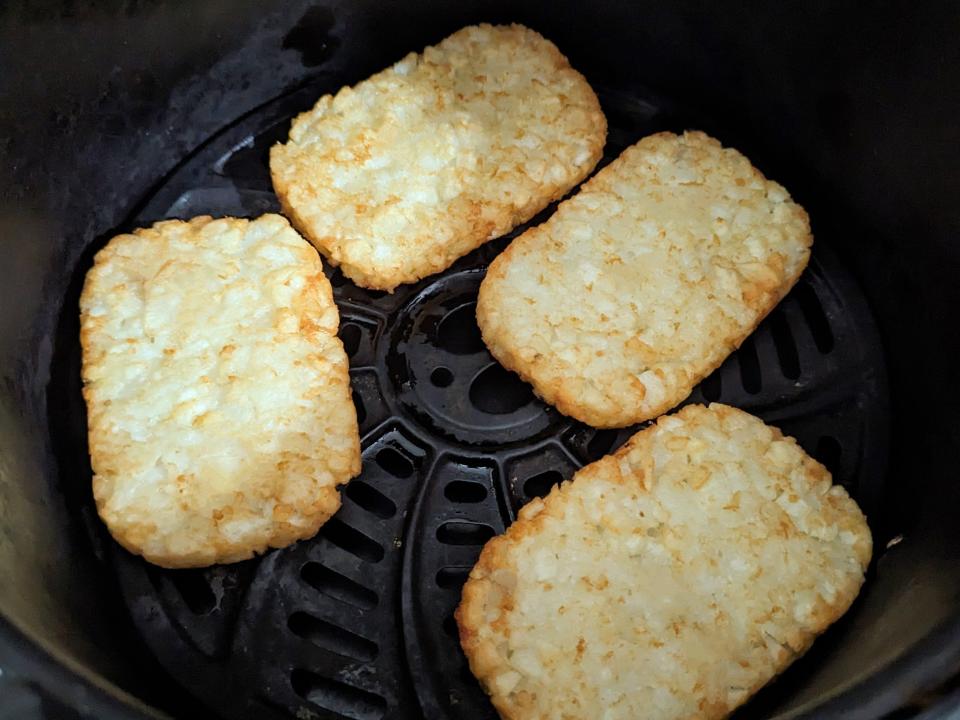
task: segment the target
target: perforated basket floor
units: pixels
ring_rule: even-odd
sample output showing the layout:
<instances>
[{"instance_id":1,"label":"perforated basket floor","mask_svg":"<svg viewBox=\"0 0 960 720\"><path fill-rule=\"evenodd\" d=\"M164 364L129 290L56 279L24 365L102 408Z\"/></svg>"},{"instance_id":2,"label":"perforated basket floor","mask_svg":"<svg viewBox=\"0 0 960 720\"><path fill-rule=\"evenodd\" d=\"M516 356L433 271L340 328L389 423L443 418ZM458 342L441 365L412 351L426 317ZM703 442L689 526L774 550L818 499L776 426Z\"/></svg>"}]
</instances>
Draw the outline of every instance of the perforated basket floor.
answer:
<instances>
[{"instance_id":1,"label":"perforated basket floor","mask_svg":"<svg viewBox=\"0 0 960 720\"><path fill-rule=\"evenodd\" d=\"M511 522L519 507L580 467L614 449L636 430L597 431L566 418L534 398L527 386L501 368L484 349L474 318L475 295L488 263L510 240L506 238L485 245L444 273L388 294L361 290L336 272L330 274L342 317L341 335L348 353L363 446L363 472L343 492L343 507L316 538L241 564L194 571L166 571L151 566L111 545L109 552L128 608L143 640L171 676L221 716L233 718L492 718L496 715L470 675L458 644L452 614L463 582L483 543ZM798 438L871 513L878 503L884 458L885 408L883 370L871 320L858 292L821 240L799 285L732 357L694 392L688 402L721 401L749 410ZM267 172L266 149L285 137L290 118L336 84L305 88L255 111L209 141L166 178L130 225L201 214L250 216L278 209ZM648 132L684 127L654 99L609 91L600 95L611 126L606 161Z\"/></svg>"}]
</instances>

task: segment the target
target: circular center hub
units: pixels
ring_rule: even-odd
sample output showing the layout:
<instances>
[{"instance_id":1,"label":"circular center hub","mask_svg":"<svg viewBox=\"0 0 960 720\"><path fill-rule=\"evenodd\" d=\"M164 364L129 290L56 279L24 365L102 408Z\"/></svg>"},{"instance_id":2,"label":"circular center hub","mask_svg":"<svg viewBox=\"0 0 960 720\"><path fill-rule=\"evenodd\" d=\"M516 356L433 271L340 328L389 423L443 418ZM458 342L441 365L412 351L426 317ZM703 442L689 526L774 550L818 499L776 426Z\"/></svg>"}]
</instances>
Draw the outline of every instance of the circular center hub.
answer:
<instances>
[{"instance_id":1,"label":"circular center hub","mask_svg":"<svg viewBox=\"0 0 960 720\"><path fill-rule=\"evenodd\" d=\"M548 431L563 420L562 415L536 398L529 385L497 363L485 347L475 317L476 300L483 269L471 269L439 278L413 297L400 311L391 333L387 361L390 379L402 407L420 423L435 433L471 445L502 444L531 439Z\"/></svg>"}]
</instances>

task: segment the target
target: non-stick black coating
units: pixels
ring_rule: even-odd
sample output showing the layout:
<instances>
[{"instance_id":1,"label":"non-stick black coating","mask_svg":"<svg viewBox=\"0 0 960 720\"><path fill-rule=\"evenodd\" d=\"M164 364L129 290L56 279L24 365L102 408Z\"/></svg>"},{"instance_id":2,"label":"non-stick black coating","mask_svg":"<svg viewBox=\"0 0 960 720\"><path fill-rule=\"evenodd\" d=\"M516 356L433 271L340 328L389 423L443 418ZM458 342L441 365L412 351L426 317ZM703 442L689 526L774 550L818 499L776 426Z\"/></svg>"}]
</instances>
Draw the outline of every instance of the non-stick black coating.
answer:
<instances>
[{"instance_id":1,"label":"non-stick black coating","mask_svg":"<svg viewBox=\"0 0 960 720\"><path fill-rule=\"evenodd\" d=\"M61 422L61 398L50 392L51 363L63 354L61 314L75 299L89 249L127 221L158 180L218 129L296 85L329 73L355 80L469 22L518 20L551 37L594 82L617 86L641 83L702 112L703 126L743 151L793 192L812 214L816 234L828 240L863 288L879 323L891 380L893 425L889 479L881 516L871 519L882 538L904 537L881 561L860 611L864 624L856 644L836 649L849 660L827 684L856 686L828 706L873 718L946 681L960 662L958 489L952 455L960 443L954 363L960 347L954 316L960 300L960 139L958 129L960 75L959 10L955 4L820 5L660 3L281 3L7 2L0 11L0 446L0 668L0 687L65 703L94 718L123 712L90 683L114 682L161 708L188 707L140 647L118 602L119 594L77 510L78 498L59 483L50 425Z\"/></svg>"}]
</instances>

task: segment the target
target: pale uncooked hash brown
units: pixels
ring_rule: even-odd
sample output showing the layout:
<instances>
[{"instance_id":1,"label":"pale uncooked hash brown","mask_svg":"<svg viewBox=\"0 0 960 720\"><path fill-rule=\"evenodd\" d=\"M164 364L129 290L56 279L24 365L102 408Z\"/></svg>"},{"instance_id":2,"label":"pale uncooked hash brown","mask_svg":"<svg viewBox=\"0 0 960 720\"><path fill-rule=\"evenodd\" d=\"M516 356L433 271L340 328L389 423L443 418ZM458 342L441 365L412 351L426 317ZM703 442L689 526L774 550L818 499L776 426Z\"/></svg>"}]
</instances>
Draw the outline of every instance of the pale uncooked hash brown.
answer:
<instances>
[{"instance_id":1,"label":"pale uncooked hash brown","mask_svg":"<svg viewBox=\"0 0 960 720\"><path fill-rule=\"evenodd\" d=\"M313 109L294 119L287 144L273 146L269 159L274 188L291 222L333 263L341 266L345 275L364 287L390 290L447 268L455 259L524 222L581 181L601 158L607 126L594 91L553 44L526 27L481 25L464 28L420 54L413 53L365 81L321 98Z\"/></svg>"},{"instance_id":2,"label":"pale uncooked hash brown","mask_svg":"<svg viewBox=\"0 0 960 720\"><path fill-rule=\"evenodd\" d=\"M188 567L235 561L312 536L341 504L337 486L360 472L358 425L350 391L347 356L337 335L339 316L317 252L279 215L266 215L256 220L196 218L190 221L167 221L114 238L97 254L80 299L84 394L87 403L94 495L99 513L114 537L127 549L165 567Z\"/></svg>"},{"instance_id":3,"label":"pale uncooked hash brown","mask_svg":"<svg viewBox=\"0 0 960 720\"><path fill-rule=\"evenodd\" d=\"M697 131L679 135L664 133L642 139L586 183L575 196L563 202L550 220L523 233L493 262L480 289L477 316L484 340L495 358L532 384L537 394L564 413L596 427L624 427L659 415L681 402L699 381L722 363L794 285L808 262L812 237L807 216L779 184L768 180L740 153Z\"/></svg>"},{"instance_id":4,"label":"pale uncooked hash brown","mask_svg":"<svg viewBox=\"0 0 960 720\"><path fill-rule=\"evenodd\" d=\"M530 502L505 534L488 541L466 584L457 613L461 642L472 669L504 719L707 720L724 717L810 647L816 636L846 611L861 588L871 553L871 537L865 518L843 488L832 485L828 471L802 451L795 441L743 411L716 404L709 407L689 406L634 435L622 449L580 470L571 481L555 487L545 499Z\"/></svg>"}]
</instances>

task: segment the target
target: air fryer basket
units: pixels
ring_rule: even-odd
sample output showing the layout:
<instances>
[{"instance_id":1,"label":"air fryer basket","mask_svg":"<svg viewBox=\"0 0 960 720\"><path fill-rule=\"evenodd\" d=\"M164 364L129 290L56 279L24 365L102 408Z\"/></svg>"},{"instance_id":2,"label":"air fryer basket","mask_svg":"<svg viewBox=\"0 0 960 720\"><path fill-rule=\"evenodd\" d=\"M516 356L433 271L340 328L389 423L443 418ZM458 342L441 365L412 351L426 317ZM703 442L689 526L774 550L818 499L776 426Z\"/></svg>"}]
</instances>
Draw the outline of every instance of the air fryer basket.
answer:
<instances>
[{"instance_id":1,"label":"air fryer basket","mask_svg":"<svg viewBox=\"0 0 960 720\"><path fill-rule=\"evenodd\" d=\"M528 386L497 364L483 346L475 320L475 299L486 265L510 240L505 238L484 246L445 272L390 294L363 290L329 269L342 319L340 334L348 353L364 451L364 471L344 491L344 506L314 539L246 563L195 571L163 571L106 542L128 610L146 643L172 677L228 717L295 717L317 707L356 720L417 717L420 709L431 718L495 717L459 652L453 615L461 587L484 542L512 521L518 508L582 466L614 449L637 429L598 431L566 418L534 398ZM747 342L689 400L718 400L749 409L796 436L874 516L886 464L887 403L882 359L872 320L856 287L829 251L817 249L813 264L797 288ZM161 218L203 214L247 216L279 210L266 167L267 148L286 136L290 118L339 84L326 79L261 107L211 140L166 178L130 224L140 226ZM600 90L600 97L611 127L606 161L649 132L688 125L672 108L651 95ZM84 455L77 344L69 362L57 367L53 380L77 416L62 440L76 443L62 472L65 482L88 486L89 472L74 473Z\"/></svg>"},{"instance_id":2,"label":"air fryer basket","mask_svg":"<svg viewBox=\"0 0 960 720\"><path fill-rule=\"evenodd\" d=\"M340 311L363 445L363 472L343 492L343 507L315 538L237 565L182 571L157 569L119 548L98 521L92 502L79 371L77 296L93 254L114 233L165 218L203 214L250 216L279 209L268 178L267 149L286 136L290 118L330 92L470 22L521 20L555 40L595 85L611 128L603 164L644 135L661 130L703 129L747 153L770 177L782 181L811 212L816 242L810 266L794 290L737 352L695 390L687 402L721 401L749 410L794 436L847 487L871 519L876 556L860 601L810 652L736 715L740 718L813 716L911 717L948 692L960 653L951 606L958 597L954 492L944 454L959 431L945 411L916 413L916 395L932 382L946 401L957 396L939 355L915 368L924 341L955 348L946 311L956 296L957 238L936 244L951 218L931 216L927 230L904 241L893 221L882 235L871 224L898 214L873 196L857 165L890 130L855 107L858 54L846 56L849 87L806 56L820 83L806 82L788 60L810 46L781 36L786 20L807 28L809 45L827 51L832 17L754 12L756 27L780 32L785 62L744 24L685 8L544 6L447 8L432 4L279 7L213 3L195 16L159 3L127 6L127 17L91 6L71 17L65 6L35 16L7 14L23 28L58 27L109 73L84 80L107 90L75 107L43 96L50 113L31 129L29 107L10 124L25 133L48 132L53 146L28 149L14 137L13 192L3 206L12 260L4 272L2 327L24 328L1 365L16 423L0 416L0 452L13 447L9 466L0 465L0 571L8 566L0 596L0 717L104 717L153 712L106 683L108 679L166 713L234 718L495 718L495 713L465 665L452 616L465 578L485 541L508 526L523 503L617 446L638 428L600 432L558 414L491 358L480 339L473 312L477 289L487 265L521 229L484 246L442 273L388 294L363 290L327 267ZM157 68L125 48L119 34L150 27L196 68ZM45 205L34 211L24 194L62 162L76 172L77 181L47 181ZM54 234L53 217L64 239L50 259L27 247L30 237ZM111 51L91 52L90 26L106 29ZM173 37L188 24L216 39L194 44ZM930 301L913 315L902 305L908 289ZM56 149L60 136L90 139L90 149ZM897 178L896 198L911 210L908 174ZM901 172L906 152L895 148L886 162ZM34 478L43 488L25 486L35 445ZM18 289L27 299L19 312L9 303ZM27 32L13 38L13 49L27 48ZM243 41L223 45L231 27ZM736 73L755 72L753 87ZM169 89L177 72L189 78Z\"/></svg>"}]
</instances>

